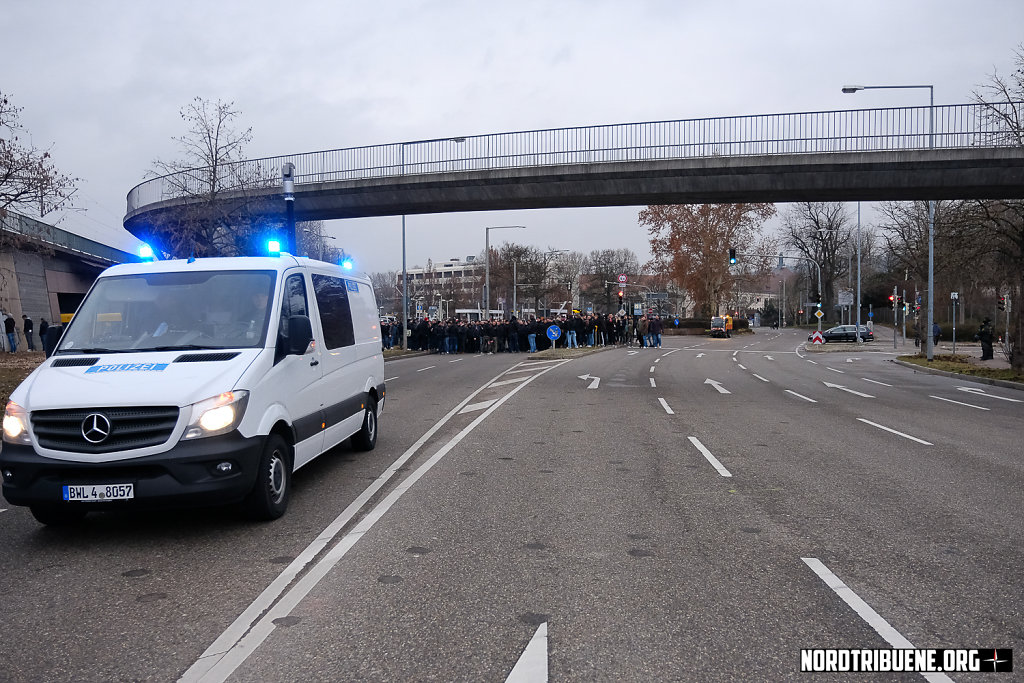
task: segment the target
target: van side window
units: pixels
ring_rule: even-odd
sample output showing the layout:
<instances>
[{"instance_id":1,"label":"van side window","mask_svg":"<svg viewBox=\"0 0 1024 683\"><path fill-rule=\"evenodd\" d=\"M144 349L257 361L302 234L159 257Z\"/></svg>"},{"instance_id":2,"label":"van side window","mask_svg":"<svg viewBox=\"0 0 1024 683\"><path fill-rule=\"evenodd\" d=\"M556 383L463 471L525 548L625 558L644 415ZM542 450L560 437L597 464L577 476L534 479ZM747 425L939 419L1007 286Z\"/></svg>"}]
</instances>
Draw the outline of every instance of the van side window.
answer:
<instances>
[{"instance_id":1,"label":"van side window","mask_svg":"<svg viewBox=\"0 0 1024 683\"><path fill-rule=\"evenodd\" d=\"M297 315L309 316L304 278L302 274L292 274L285 281L281 312L280 332L281 336L286 336L288 331L287 324L288 316Z\"/></svg>"},{"instance_id":2,"label":"van side window","mask_svg":"<svg viewBox=\"0 0 1024 683\"><path fill-rule=\"evenodd\" d=\"M313 274L312 276L315 295L319 311L326 349L332 349L355 344L351 311L345 282L342 278Z\"/></svg>"}]
</instances>

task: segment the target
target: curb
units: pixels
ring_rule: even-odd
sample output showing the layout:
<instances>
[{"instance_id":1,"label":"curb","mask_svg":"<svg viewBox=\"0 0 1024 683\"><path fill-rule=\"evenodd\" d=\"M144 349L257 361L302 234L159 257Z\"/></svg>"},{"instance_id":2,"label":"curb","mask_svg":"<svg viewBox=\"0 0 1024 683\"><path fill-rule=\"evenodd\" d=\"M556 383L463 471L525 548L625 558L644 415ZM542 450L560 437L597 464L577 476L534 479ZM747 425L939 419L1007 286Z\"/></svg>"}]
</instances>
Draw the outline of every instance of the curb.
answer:
<instances>
[{"instance_id":1,"label":"curb","mask_svg":"<svg viewBox=\"0 0 1024 683\"><path fill-rule=\"evenodd\" d=\"M892 362L905 367L928 374L938 375L952 378L956 378L1005 388L1024 391L1024 383L995 379L925 367L897 359L893 359Z\"/></svg>"}]
</instances>

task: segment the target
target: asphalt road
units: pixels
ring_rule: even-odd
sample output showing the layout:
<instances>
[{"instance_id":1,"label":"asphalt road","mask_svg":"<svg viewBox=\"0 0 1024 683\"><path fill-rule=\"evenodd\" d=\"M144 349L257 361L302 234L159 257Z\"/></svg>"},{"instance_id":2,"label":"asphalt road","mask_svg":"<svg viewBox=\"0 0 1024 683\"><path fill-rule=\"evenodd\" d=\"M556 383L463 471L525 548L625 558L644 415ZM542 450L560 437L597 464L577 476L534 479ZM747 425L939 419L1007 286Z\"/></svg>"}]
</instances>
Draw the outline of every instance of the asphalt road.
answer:
<instances>
[{"instance_id":1,"label":"asphalt road","mask_svg":"<svg viewBox=\"0 0 1024 683\"><path fill-rule=\"evenodd\" d=\"M226 510L91 516L80 528L64 531L41 527L20 507L0 512L0 680L472 681L539 680L773 680L799 678L800 648L1017 647L1024 641L1024 470L1020 440L1024 393L920 373L894 364L890 337L849 353L804 351L805 332L784 330L720 339L666 337L664 349L614 349L568 361L538 361L527 355L428 356L388 362L388 399L377 449L367 454L340 448L298 472L287 517L257 526ZM920 680L920 674L858 675L869 680ZM953 680L989 680L990 674L951 674Z\"/></svg>"}]
</instances>

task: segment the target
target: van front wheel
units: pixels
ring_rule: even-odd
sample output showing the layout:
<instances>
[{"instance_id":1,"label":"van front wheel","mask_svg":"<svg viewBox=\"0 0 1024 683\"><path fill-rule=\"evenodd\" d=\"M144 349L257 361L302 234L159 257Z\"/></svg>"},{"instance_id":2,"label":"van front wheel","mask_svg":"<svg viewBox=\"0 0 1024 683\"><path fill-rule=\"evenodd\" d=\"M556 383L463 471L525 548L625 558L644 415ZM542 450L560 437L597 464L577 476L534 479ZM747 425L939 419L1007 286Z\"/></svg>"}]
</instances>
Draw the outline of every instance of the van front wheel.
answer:
<instances>
[{"instance_id":1,"label":"van front wheel","mask_svg":"<svg viewBox=\"0 0 1024 683\"><path fill-rule=\"evenodd\" d=\"M246 508L251 517L258 520L267 521L279 518L286 512L290 493L291 470L288 444L279 434L270 434L266 439L257 474L255 486L245 501Z\"/></svg>"},{"instance_id":2,"label":"van front wheel","mask_svg":"<svg viewBox=\"0 0 1024 683\"><path fill-rule=\"evenodd\" d=\"M378 427L377 420L377 402L373 397L369 396L367 398L362 427L359 432L352 436L352 445L356 450L365 451L372 450L376 445Z\"/></svg>"}]
</instances>

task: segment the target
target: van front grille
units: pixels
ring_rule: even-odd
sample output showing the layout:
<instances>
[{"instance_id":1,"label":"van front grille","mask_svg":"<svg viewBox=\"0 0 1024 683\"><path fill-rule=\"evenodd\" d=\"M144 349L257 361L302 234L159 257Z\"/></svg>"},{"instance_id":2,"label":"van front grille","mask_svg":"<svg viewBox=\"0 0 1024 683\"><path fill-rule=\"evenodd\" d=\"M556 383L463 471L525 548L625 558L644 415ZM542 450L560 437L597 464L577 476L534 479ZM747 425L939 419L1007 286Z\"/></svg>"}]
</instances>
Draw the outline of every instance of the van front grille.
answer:
<instances>
[{"instance_id":1,"label":"van front grille","mask_svg":"<svg viewBox=\"0 0 1024 683\"><path fill-rule=\"evenodd\" d=\"M164 443L168 440L177 422L179 414L178 407L106 407L77 409L32 411L31 416L33 431L41 447L70 452L95 454L143 448Z\"/></svg>"}]
</instances>

